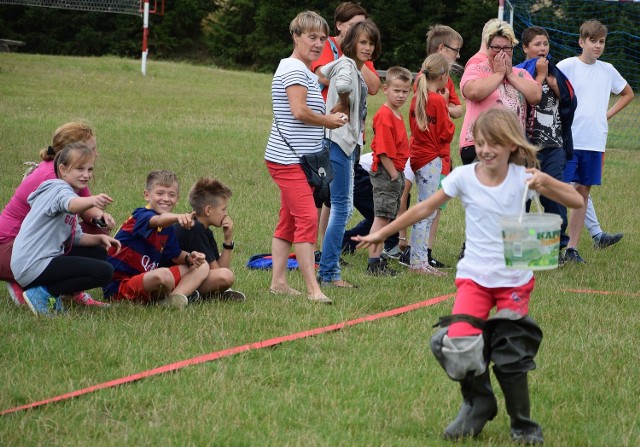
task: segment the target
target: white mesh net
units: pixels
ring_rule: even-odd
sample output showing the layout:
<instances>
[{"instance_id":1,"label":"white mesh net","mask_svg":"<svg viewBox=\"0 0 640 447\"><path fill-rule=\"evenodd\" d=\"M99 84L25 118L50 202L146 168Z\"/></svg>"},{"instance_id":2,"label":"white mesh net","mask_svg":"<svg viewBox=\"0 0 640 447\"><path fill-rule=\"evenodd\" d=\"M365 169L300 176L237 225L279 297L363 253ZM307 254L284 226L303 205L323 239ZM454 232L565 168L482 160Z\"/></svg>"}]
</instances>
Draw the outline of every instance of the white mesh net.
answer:
<instances>
[{"instance_id":1,"label":"white mesh net","mask_svg":"<svg viewBox=\"0 0 640 447\"><path fill-rule=\"evenodd\" d=\"M8 4L64 9L98 12L119 13L137 15L142 15L141 1L137 0L0 0L0 4Z\"/></svg>"}]
</instances>

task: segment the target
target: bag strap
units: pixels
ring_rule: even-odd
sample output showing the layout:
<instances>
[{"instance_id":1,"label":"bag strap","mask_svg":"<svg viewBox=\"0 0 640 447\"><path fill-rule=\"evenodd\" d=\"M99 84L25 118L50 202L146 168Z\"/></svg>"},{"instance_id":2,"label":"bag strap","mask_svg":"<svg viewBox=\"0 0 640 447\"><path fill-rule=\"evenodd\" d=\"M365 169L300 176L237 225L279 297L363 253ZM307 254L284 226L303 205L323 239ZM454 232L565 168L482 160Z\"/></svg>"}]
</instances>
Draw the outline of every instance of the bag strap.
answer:
<instances>
[{"instance_id":1,"label":"bag strap","mask_svg":"<svg viewBox=\"0 0 640 447\"><path fill-rule=\"evenodd\" d=\"M282 139L288 147L296 156L300 158L300 157L287 140L282 133L279 127L277 118L275 114L274 115L274 123L278 132ZM330 135L329 137L325 137L330 141L331 141ZM329 136L331 133L331 129L329 129ZM324 130L323 133L324 135Z\"/></svg>"},{"instance_id":2,"label":"bag strap","mask_svg":"<svg viewBox=\"0 0 640 447\"><path fill-rule=\"evenodd\" d=\"M278 121L276 116L274 113L274 122L277 130L282 139L291 151L299 158L301 158L286 139L282 133L278 125Z\"/></svg>"}]
</instances>

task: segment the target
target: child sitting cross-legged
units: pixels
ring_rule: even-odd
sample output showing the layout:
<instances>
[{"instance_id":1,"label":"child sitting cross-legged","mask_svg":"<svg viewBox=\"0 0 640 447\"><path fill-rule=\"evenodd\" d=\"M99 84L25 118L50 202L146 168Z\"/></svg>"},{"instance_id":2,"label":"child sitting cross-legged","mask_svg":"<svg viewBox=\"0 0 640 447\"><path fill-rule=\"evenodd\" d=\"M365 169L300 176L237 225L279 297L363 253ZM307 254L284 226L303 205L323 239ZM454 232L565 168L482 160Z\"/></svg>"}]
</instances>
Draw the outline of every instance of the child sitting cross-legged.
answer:
<instances>
[{"instance_id":1,"label":"child sitting cross-legged","mask_svg":"<svg viewBox=\"0 0 640 447\"><path fill-rule=\"evenodd\" d=\"M189 252L195 251L203 253L209 266L209 273L198 289L203 299L214 299L244 301L246 297L243 293L229 288L235 283L235 276L229 267L234 246L233 235L233 221L228 214L228 204L232 193L230 189L218 180L213 178L201 178L191 189L188 196L188 200L195 214L194 226L190 228L183 227L176 223L174 227L179 243L182 249ZM213 232L210 227L222 228L223 234L222 252L219 251Z\"/></svg>"},{"instance_id":2,"label":"child sitting cross-legged","mask_svg":"<svg viewBox=\"0 0 640 447\"><path fill-rule=\"evenodd\" d=\"M118 252L109 249L107 260L113 265L115 271L112 282L103 288L105 299L135 301L147 304L157 304L174 307L185 307L189 301L187 297L193 294L206 278L209 270L203 253L183 251L178 244L173 225L177 222L181 227L191 228L194 224L194 213L176 214L172 212L179 198L179 184L176 176L172 171L158 170L148 174L144 195L147 206L135 209L114 237L122 243L122 249ZM169 260L175 265L167 268L163 267Z\"/></svg>"}]
</instances>

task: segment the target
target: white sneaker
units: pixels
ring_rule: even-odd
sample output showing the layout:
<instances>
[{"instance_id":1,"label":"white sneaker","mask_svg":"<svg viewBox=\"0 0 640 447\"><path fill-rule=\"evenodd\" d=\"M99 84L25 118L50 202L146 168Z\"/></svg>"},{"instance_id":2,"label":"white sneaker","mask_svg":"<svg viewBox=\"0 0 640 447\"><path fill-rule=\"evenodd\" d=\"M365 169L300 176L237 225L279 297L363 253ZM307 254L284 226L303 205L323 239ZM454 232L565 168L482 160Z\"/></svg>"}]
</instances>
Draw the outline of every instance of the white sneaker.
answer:
<instances>
[{"instance_id":1,"label":"white sneaker","mask_svg":"<svg viewBox=\"0 0 640 447\"><path fill-rule=\"evenodd\" d=\"M157 304L162 306L182 308L186 307L188 303L188 299L185 295L181 294L172 294L167 297L161 300L157 301Z\"/></svg>"}]
</instances>

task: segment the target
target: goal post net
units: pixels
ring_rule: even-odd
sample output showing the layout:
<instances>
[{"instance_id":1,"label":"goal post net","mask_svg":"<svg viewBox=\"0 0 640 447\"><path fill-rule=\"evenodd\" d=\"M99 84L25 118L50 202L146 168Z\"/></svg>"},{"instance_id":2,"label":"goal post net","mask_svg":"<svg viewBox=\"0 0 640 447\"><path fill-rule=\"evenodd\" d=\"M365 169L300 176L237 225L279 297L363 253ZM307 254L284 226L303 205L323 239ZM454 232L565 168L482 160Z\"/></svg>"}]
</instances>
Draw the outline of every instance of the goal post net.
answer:
<instances>
[{"instance_id":1,"label":"goal post net","mask_svg":"<svg viewBox=\"0 0 640 447\"><path fill-rule=\"evenodd\" d=\"M638 96L640 89L640 30L637 26L640 22L640 3L636 2L611 0L510 0L505 3L505 20L513 20L512 25L519 40L523 30L530 26L539 26L546 29L550 37L550 53L556 62L569 57L581 55L581 49L578 43L580 26L585 20L596 19L608 27L605 50L600 60L613 64ZM640 138L640 102L637 98L610 120L607 148L635 149ZM520 45L514 50L513 59L515 64L524 60L525 56ZM617 100L618 96L612 95L611 104Z\"/></svg>"},{"instance_id":2,"label":"goal post net","mask_svg":"<svg viewBox=\"0 0 640 447\"><path fill-rule=\"evenodd\" d=\"M55 9L65 9L92 12L117 13L141 16L143 20L143 26L141 68L142 75L146 75L146 62L148 54L148 49L147 44L148 34L149 14L164 15L164 0L0 0L0 4L29 6L38 7L43 7Z\"/></svg>"},{"instance_id":3,"label":"goal post net","mask_svg":"<svg viewBox=\"0 0 640 447\"><path fill-rule=\"evenodd\" d=\"M120 13L142 16L141 2L138 0L0 0L0 4L19 5L50 8L57 9L65 9L95 12Z\"/></svg>"}]
</instances>

